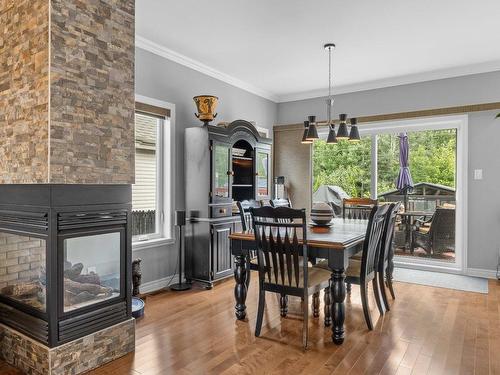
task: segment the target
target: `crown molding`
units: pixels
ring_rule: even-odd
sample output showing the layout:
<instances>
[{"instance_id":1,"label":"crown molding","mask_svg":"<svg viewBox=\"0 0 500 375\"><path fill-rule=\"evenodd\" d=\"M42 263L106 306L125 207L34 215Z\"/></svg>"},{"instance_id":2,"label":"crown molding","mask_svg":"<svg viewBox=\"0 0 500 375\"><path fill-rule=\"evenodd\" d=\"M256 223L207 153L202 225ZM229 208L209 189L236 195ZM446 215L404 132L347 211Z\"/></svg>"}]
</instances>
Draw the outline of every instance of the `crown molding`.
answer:
<instances>
[{"instance_id":1,"label":"crown molding","mask_svg":"<svg viewBox=\"0 0 500 375\"><path fill-rule=\"evenodd\" d=\"M136 47L147 51L214 78L231 85L276 103L280 103L319 98L328 96L328 90L327 88L295 93L280 95L271 92L260 88L208 66L198 61L181 54L141 36L136 34L135 39ZM350 93L384 88L403 85L470 75L496 71L500 71L500 60L496 60L489 62L419 73L341 86L334 86L334 95Z\"/></svg>"},{"instance_id":2,"label":"crown molding","mask_svg":"<svg viewBox=\"0 0 500 375\"><path fill-rule=\"evenodd\" d=\"M465 66L456 67L395 77L384 79L371 81L348 85L338 86L334 86L334 95L350 93L403 85L450 78L497 71L500 71L500 60L493 61ZM278 96L278 103L318 98L328 96L328 88L282 95Z\"/></svg>"},{"instance_id":3,"label":"crown molding","mask_svg":"<svg viewBox=\"0 0 500 375\"><path fill-rule=\"evenodd\" d=\"M277 103L279 98L278 96L272 93L248 83L210 67L198 61L181 54L170 49L138 35L135 35L135 46L139 48L160 56L184 66L221 81L261 97Z\"/></svg>"}]
</instances>

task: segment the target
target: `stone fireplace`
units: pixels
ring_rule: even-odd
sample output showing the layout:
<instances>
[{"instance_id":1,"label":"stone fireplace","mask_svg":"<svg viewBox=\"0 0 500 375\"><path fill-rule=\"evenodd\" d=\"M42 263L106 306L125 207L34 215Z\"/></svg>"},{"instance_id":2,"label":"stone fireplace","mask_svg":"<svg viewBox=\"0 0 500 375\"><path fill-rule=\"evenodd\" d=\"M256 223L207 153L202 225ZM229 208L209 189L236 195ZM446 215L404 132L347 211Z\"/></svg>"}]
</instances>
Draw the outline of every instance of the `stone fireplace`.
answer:
<instances>
[{"instance_id":1,"label":"stone fireplace","mask_svg":"<svg viewBox=\"0 0 500 375\"><path fill-rule=\"evenodd\" d=\"M130 315L130 218L131 186L134 182L134 44L135 0L103 0L96 2L69 0L5 0L0 3L0 72L0 357L29 374L56 374L79 373L97 367L134 349L134 322Z\"/></svg>"},{"instance_id":2,"label":"stone fireplace","mask_svg":"<svg viewBox=\"0 0 500 375\"><path fill-rule=\"evenodd\" d=\"M51 348L85 336L131 318L131 256L130 235L131 188L127 185L0 185L0 282L0 322Z\"/></svg>"}]
</instances>

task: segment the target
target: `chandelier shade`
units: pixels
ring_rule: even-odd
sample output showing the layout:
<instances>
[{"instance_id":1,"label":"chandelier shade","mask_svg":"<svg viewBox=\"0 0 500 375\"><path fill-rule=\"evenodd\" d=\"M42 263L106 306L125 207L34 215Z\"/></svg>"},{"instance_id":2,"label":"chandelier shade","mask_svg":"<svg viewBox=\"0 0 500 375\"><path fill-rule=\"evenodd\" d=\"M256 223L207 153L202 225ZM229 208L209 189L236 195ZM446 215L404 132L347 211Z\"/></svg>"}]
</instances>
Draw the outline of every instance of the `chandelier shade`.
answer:
<instances>
[{"instance_id":1,"label":"chandelier shade","mask_svg":"<svg viewBox=\"0 0 500 375\"><path fill-rule=\"evenodd\" d=\"M310 141L314 141L320 138L319 137L317 130L316 123L316 117L314 116L308 116L309 120L308 122L309 124L306 137L306 140Z\"/></svg>"},{"instance_id":2,"label":"chandelier shade","mask_svg":"<svg viewBox=\"0 0 500 375\"><path fill-rule=\"evenodd\" d=\"M329 131L326 143L331 144L337 144L338 142L335 132L335 130L334 125L329 125Z\"/></svg>"},{"instance_id":3,"label":"chandelier shade","mask_svg":"<svg viewBox=\"0 0 500 375\"><path fill-rule=\"evenodd\" d=\"M337 139L340 140L345 140L349 139L349 134L346 122L347 115L345 114L340 114L339 116L340 124L337 133Z\"/></svg>"},{"instance_id":4,"label":"chandelier shade","mask_svg":"<svg viewBox=\"0 0 500 375\"><path fill-rule=\"evenodd\" d=\"M359 142L360 140L359 130L357 126L357 119L355 118L351 118L350 120L351 128L349 136L349 140L352 142Z\"/></svg>"},{"instance_id":5,"label":"chandelier shade","mask_svg":"<svg viewBox=\"0 0 500 375\"><path fill-rule=\"evenodd\" d=\"M301 142L303 144L311 144L312 142L313 141L307 140L307 136L309 125L309 121L304 121L304 129L303 136Z\"/></svg>"}]
</instances>

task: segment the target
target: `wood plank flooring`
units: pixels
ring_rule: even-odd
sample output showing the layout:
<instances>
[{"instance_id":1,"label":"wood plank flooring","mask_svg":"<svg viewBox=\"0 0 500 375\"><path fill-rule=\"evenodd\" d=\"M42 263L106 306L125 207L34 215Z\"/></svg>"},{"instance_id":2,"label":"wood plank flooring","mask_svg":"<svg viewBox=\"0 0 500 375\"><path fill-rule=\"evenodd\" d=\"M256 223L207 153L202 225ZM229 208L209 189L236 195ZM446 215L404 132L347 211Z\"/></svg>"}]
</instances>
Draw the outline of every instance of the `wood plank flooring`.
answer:
<instances>
[{"instance_id":1,"label":"wood plank flooring","mask_svg":"<svg viewBox=\"0 0 500 375\"><path fill-rule=\"evenodd\" d=\"M346 305L346 325L347 337L342 347L331 343L331 329L323 327L322 300L320 319L310 318L310 332L309 349L304 353L301 344L300 300L290 298L289 316L283 320L279 314L278 299L271 294L266 298L267 305L261 338L256 338L254 334L257 300L256 278L254 274L247 302L248 321L236 321L234 317L233 280L225 281L209 291L198 288L182 293L164 292L147 297L146 316L137 322L136 352L89 373L95 375L216 374L346 374L500 374L500 282L489 281L489 294L485 295L395 282L397 298L392 304L391 311L381 318L372 300L372 316L376 324L375 331L367 331L363 316L358 289L354 284ZM16 370L0 362L0 375L19 375Z\"/></svg>"}]
</instances>

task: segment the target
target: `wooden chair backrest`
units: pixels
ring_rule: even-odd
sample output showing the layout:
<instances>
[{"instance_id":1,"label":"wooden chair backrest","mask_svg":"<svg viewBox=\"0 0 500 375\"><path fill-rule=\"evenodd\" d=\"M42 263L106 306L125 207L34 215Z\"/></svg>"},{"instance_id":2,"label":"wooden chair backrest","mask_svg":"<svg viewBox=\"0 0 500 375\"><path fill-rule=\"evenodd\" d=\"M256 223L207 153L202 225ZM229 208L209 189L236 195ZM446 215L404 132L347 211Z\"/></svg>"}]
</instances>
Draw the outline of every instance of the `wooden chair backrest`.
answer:
<instances>
[{"instance_id":1,"label":"wooden chair backrest","mask_svg":"<svg viewBox=\"0 0 500 375\"><path fill-rule=\"evenodd\" d=\"M307 291L307 262L300 262L300 256L307 260L306 215L304 209L298 210L285 207L274 208L268 206L260 208L251 208L251 212L256 242L258 251L257 256L260 281L272 285L275 292L285 292L286 288L298 288L302 277L302 284ZM302 244L298 242L302 239ZM300 268L302 266L302 274Z\"/></svg>"},{"instance_id":2,"label":"wooden chair backrest","mask_svg":"<svg viewBox=\"0 0 500 375\"><path fill-rule=\"evenodd\" d=\"M378 200L376 200L369 198L344 198L343 201L343 207L342 214L344 219L355 219L364 220L368 219L371 212L372 208L378 204Z\"/></svg>"},{"instance_id":3,"label":"wooden chair backrest","mask_svg":"<svg viewBox=\"0 0 500 375\"><path fill-rule=\"evenodd\" d=\"M390 205L385 205L381 206L374 206L371 210L364 243L363 247L360 278L362 283L374 279L377 263L378 255L380 250L382 237L384 232L386 222L387 214L390 208Z\"/></svg>"},{"instance_id":4,"label":"wooden chair backrest","mask_svg":"<svg viewBox=\"0 0 500 375\"><path fill-rule=\"evenodd\" d=\"M270 200L270 205L273 207L285 207L292 208L291 201L288 199L272 199L274 200Z\"/></svg>"},{"instance_id":5,"label":"wooden chair backrest","mask_svg":"<svg viewBox=\"0 0 500 375\"><path fill-rule=\"evenodd\" d=\"M394 256L394 245L393 243L395 227L398 214L401 207L402 206L400 202L390 204L388 209L386 221L381 243L381 253L379 257L379 267L383 266L386 261Z\"/></svg>"},{"instance_id":6,"label":"wooden chair backrest","mask_svg":"<svg viewBox=\"0 0 500 375\"><path fill-rule=\"evenodd\" d=\"M246 200L244 201L238 201L236 202L239 212L239 214L243 231L246 231L252 228L251 217L250 212L250 208L255 207L253 208L261 207L261 205L258 201L254 200Z\"/></svg>"}]
</instances>

